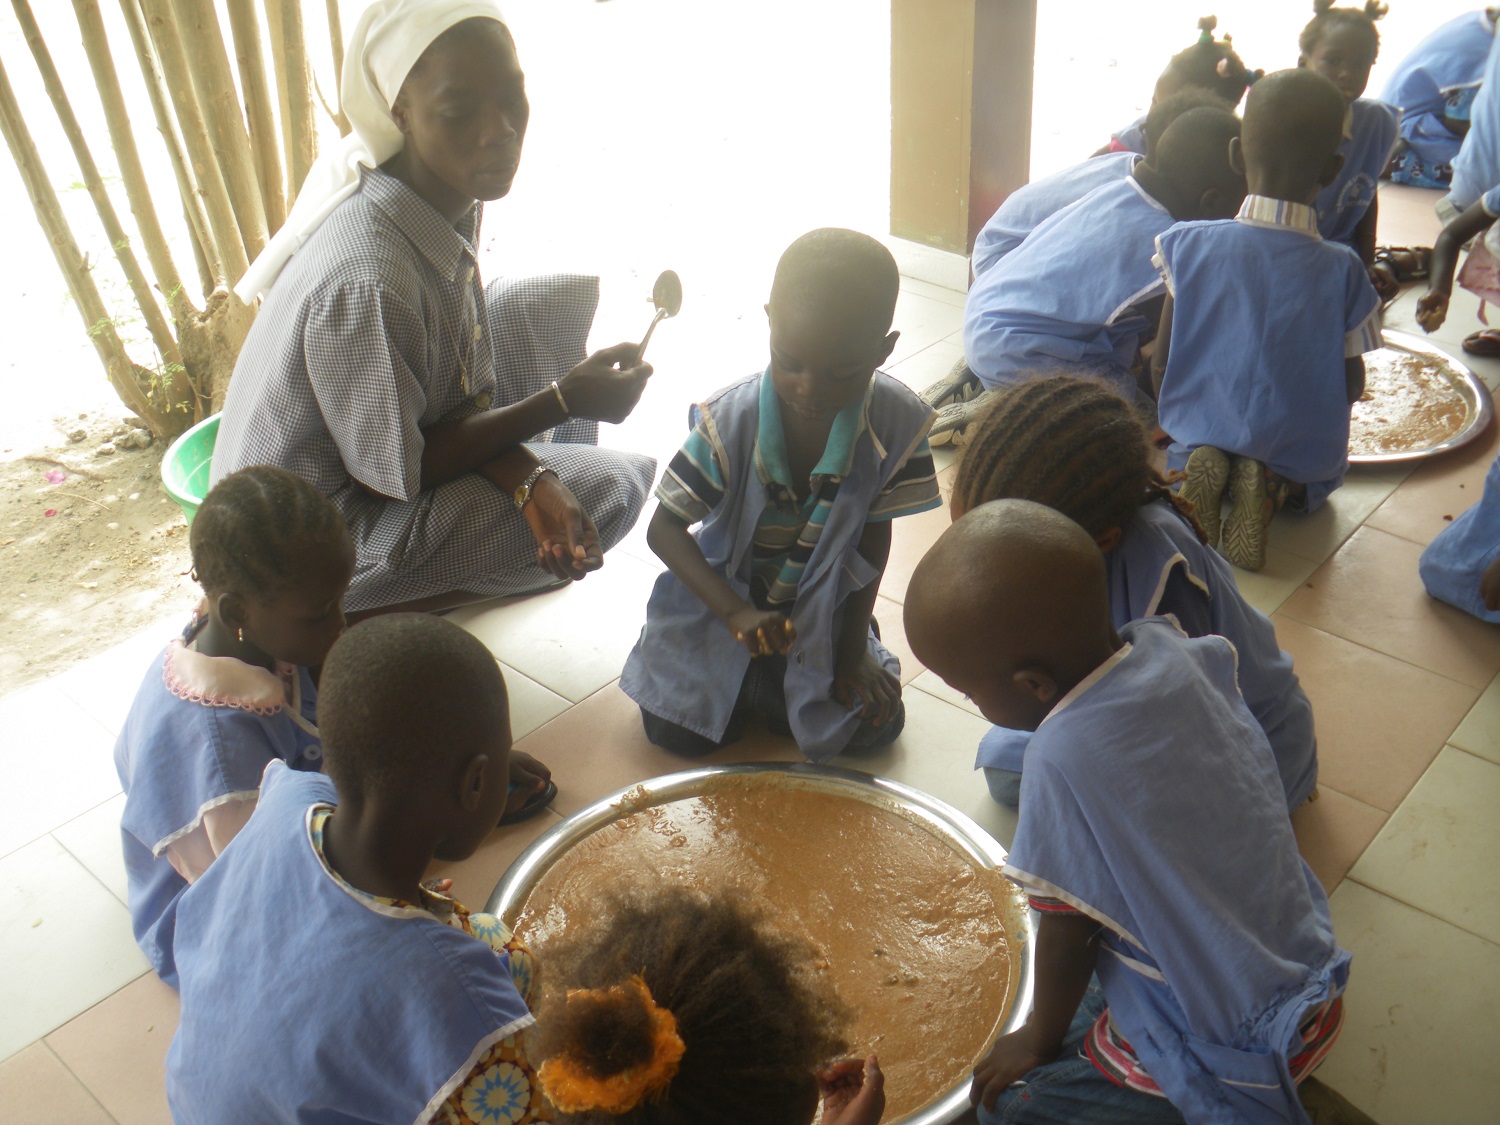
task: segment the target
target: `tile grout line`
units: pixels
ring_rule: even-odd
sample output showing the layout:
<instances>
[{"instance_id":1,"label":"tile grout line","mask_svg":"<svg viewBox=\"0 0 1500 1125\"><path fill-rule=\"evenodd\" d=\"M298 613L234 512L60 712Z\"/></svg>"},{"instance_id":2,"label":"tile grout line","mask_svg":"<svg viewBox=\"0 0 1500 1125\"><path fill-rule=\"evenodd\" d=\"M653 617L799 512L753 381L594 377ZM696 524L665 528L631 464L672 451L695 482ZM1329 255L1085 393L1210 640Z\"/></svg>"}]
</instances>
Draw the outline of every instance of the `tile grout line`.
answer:
<instances>
[{"instance_id":1,"label":"tile grout line","mask_svg":"<svg viewBox=\"0 0 1500 1125\"><path fill-rule=\"evenodd\" d=\"M46 1040L45 1036L35 1041L54 1058L98 1107L108 1121L118 1124L118 1119L113 1116L103 1104L95 1093Z\"/></svg>"},{"instance_id":2,"label":"tile grout line","mask_svg":"<svg viewBox=\"0 0 1500 1125\"><path fill-rule=\"evenodd\" d=\"M98 876L84 859L70 848L62 839L56 836L56 828L48 833L63 851L88 872L91 877L102 886L108 894L128 910L129 910L128 902L123 899Z\"/></svg>"},{"instance_id":3,"label":"tile grout line","mask_svg":"<svg viewBox=\"0 0 1500 1125\"><path fill-rule=\"evenodd\" d=\"M1318 625L1306 621L1292 613L1286 613L1286 617L1304 627L1374 653L1382 657L1399 662L1408 667L1436 677L1467 690L1477 692L1475 703L1470 705L1469 712L1478 702L1478 697L1483 695L1496 678L1500 678L1500 673L1479 687L1453 678L1435 670L1412 662L1402 657L1381 650L1363 642L1334 633ZM1283 607L1278 607L1275 612L1280 613L1284 611Z\"/></svg>"},{"instance_id":4,"label":"tile grout line","mask_svg":"<svg viewBox=\"0 0 1500 1125\"><path fill-rule=\"evenodd\" d=\"M1500 942L1476 932L1461 924L1442 917L1371 884L1365 882L1354 877L1352 873L1345 876L1346 881L1403 906L1483 942L1488 945L1500 950Z\"/></svg>"}]
</instances>

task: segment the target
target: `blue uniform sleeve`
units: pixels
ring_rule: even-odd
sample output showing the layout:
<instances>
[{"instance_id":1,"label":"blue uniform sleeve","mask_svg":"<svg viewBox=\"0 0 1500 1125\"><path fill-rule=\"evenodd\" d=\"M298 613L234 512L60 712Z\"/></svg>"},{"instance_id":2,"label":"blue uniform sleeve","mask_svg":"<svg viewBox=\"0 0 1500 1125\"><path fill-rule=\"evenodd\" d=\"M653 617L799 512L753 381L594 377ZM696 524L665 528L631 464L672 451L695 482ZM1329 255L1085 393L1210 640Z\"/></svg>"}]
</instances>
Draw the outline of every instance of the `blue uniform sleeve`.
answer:
<instances>
[{"instance_id":1,"label":"blue uniform sleeve","mask_svg":"<svg viewBox=\"0 0 1500 1125\"><path fill-rule=\"evenodd\" d=\"M1351 251L1346 261L1345 326L1345 357L1350 358L1377 350L1383 345L1381 333L1380 299L1369 279L1363 263Z\"/></svg>"},{"instance_id":2,"label":"blue uniform sleeve","mask_svg":"<svg viewBox=\"0 0 1500 1125\"><path fill-rule=\"evenodd\" d=\"M1479 199L1486 215L1493 219L1500 218L1500 184L1484 193Z\"/></svg>"}]
</instances>

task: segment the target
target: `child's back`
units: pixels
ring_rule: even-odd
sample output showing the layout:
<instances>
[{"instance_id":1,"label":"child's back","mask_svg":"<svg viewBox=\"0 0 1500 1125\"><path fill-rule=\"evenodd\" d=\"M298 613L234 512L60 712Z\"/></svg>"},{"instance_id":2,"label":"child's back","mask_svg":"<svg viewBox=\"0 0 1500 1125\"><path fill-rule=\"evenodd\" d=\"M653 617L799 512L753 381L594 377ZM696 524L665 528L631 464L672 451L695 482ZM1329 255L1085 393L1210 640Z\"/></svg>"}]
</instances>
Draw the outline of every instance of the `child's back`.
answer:
<instances>
[{"instance_id":1,"label":"child's back","mask_svg":"<svg viewBox=\"0 0 1500 1125\"><path fill-rule=\"evenodd\" d=\"M453 1103L490 1097L500 1083L510 1087L512 1122L535 1121L539 1106L520 1033L533 1022L523 995L531 969L495 918L469 912L419 883L432 858L464 859L495 826L506 801L510 740L507 699L494 658L476 639L444 620L418 614L375 617L345 634L324 663L320 707L329 776L294 772L277 762L268 767L256 810L233 844L179 901L175 945L181 992L181 1022L167 1057L168 1099L177 1122L224 1123L426 1121Z\"/></svg>"},{"instance_id":2,"label":"child's back","mask_svg":"<svg viewBox=\"0 0 1500 1125\"><path fill-rule=\"evenodd\" d=\"M1149 262L1154 239L1181 217L1232 213L1240 197L1227 161L1228 142L1237 132L1238 122L1229 111L1200 107L1181 116L1163 134L1157 159L1161 170L1142 164L1127 178L1102 186L1041 224L1023 243L977 278L965 302L964 349L969 366L987 388L1010 385L1034 372L1056 370L1111 379L1123 392L1133 387L1132 368L1141 340L1150 333L1151 323L1138 307L1161 289Z\"/></svg>"}]
</instances>

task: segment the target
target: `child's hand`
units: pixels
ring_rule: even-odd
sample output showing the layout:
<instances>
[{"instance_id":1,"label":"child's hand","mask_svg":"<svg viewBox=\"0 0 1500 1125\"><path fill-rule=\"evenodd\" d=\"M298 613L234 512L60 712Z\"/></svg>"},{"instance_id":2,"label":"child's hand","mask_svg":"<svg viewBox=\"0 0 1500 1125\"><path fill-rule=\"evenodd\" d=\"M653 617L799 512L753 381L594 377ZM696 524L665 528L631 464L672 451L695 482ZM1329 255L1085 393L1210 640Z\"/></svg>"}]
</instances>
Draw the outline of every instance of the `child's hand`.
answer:
<instances>
[{"instance_id":1,"label":"child's hand","mask_svg":"<svg viewBox=\"0 0 1500 1125\"><path fill-rule=\"evenodd\" d=\"M1389 302L1400 294L1400 283L1389 269L1378 264L1368 268L1368 276L1383 305Z\"/></svg>"},{"instance_id":2,"label":"child's hand","mask_svg":"<svg viewBox=\"0 0 1500 1125\"><path fill-rule=\"evenodd\" d=\"M1431 290L1418 300L1416 318L1427 334L1437 330L1445 322L1451 295L1438 290Z\"/></svg>"},{"instance_id":3,"label":"child's hand","mask_svg":"<svg viewBox=\"0 0 1500 1125\"><path fill-rule=\"evenodd\" d=\"M1500 611L1500 557L1491 562L1482 575L1481 584L1481 596L1487 608L1492 611Z\"/></svg>"},{"instance_id":4,"label":"child's hand","mask_svg":"<svg viewBox=\"0 0 1500 1125\"><path fill-rule=\"evenodd\" d=\"M840 672L835 675L833 691L834 698L850 710L858 709L862 718L871 719L876 727L893 718L901 697L901 683L865 647L854 669L848 673Z\"/></svg>"},{"instance_id":5,"label":"child's hand","mask_svg":"<svg viewBox=\"0 0 1500 1125\"><path fill-rule=\"evenodd\" d=\"M775 653L786 654L796 639L796 631L792 622L781 613L748 607L727 617L724 622L736 639L754 656L766 656Z\"/></svg>"},{"instance_id":6,"label":"child's hand","mask_svg":"<svg viewBox=\"0 0 1500 1125\"><path fill-rule=\"evenodd\" d=\"M1040 1056L1031 1048L1028 1028L1024 1028L1000 1038L990 1052L974 1069L969 1101L976 1106L982 1104L987 1109L992 1109L999 1094L1010 1084L1022 1078L1032 1070L1053 1060Z\"/></svg>"},{"instance_id":7,"label":"child's hand","mask_svg":"<svg viewBox=\"0 0 1500 1125\"><path fill-rule=\"evenodd\" d=\"M883 1088L884 1078L876 1057L872 1054L862 1062L857 1059L842 1060L819 1072L816 1076L823 1101L822 1125L878 1125L886 1103Z\"/></svg>"}]
</instances>

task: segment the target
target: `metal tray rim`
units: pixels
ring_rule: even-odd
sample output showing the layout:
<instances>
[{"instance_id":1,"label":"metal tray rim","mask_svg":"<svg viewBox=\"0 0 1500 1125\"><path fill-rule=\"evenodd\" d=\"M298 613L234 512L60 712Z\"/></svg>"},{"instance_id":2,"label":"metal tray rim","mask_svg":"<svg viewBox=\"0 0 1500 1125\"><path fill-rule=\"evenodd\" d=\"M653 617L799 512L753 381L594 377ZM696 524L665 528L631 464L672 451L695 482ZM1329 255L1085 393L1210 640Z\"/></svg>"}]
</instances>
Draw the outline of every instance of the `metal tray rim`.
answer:
<instances>
[{"instance_id":1,"label":"metal tray rim","mask_svg":"<svg viewBox=\"0 0 1500 1125\"><path fill-rule=\"evenodd\" d=\"M1444 441L1426 449L1382 454L1349 454L1349 465L1378 465L1421 460L1459 448L1482 435L1491 423L1494 411L1491 395L1485 384L1469 366L1445 350L1422 338L1396 330L1382 330L1382 342L1403 350L1440 359L1462 377L1464 388L1475 407L1474 416L1460 431Z\"/></svg>"},{"instance_id":2,"label":"metal tray rim","mask_svg":"<svg viewBox=\"0 0 1500 1125\"><path fill-rule=\"evenodd\" d=\"M500 878L486 905L486 910L504 919L519 906L546 868L568 846L620 817L623 803L639 809L697 795L706 780L722 776L781 773L815 786L871 791L911 815L916 816L978 863L997 870L1005 863L1006 849L973 819L938 798L900 782L845 768L806 763L759 762L694 768L631 784L581 809L546 831L528 846ZM1017 906L1023 929L1019 936L1019 979L1000 1035L1020 1028L1033 1002L1035 920L1022 903ZM891 1125L947 1125L969 1108L967 1079L929 1105Z\"/></svg>"}]
</instances>

